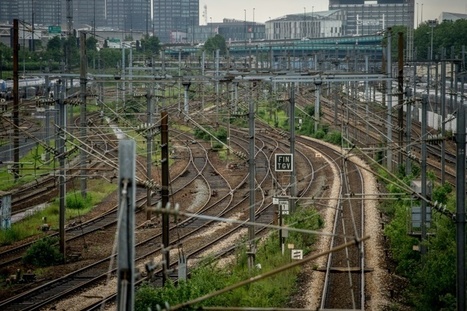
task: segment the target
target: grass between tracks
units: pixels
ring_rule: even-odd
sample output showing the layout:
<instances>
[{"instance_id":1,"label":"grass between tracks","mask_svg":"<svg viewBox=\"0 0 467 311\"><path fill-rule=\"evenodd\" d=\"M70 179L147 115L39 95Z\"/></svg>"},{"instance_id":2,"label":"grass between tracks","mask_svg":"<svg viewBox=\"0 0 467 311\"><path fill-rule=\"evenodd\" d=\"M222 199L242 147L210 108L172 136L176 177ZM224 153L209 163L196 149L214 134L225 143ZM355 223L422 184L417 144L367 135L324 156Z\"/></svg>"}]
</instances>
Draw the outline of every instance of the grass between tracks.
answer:
<instances>
[{"instance_id":1,"label":"grass between tracks","mask_svg":"<svg viewBox=\"0 0 467 311\"><path fill-rule=\"evenodd\" d=\"M192 271L191 276L188 281L182 282L176 286L171 284L162 288L156 288L148 283L139 288L136 295L135 310L158 310L158 306L165 308L166 303L172 306L195 299L250 278L276 269L291 262L290 251L286 248L285 254L282 255L277 231L275 231L265 239L260 241L255 259L255 268L250 271L248 267L247 242L240 243L234 258L228 263L223 265L213 259L208 259ZM245 307L249 306L262 307L285 307L297 288L297 278L300 272L300 268L295 268L274 275L270 277L208 299L183 310L193 310L201 306ZM312 230L317 230L323 227L323 220L314 208L299 208L294 215L286 217L285 222L291 227ZM316 239L316 235L291 232L284 245L294 244L295 249L303 249L304 254L311 252Z\"/></svg>"},{"instance_id":2,"label":"grass between tracks","mask_svg":"<svg viewBox=\"0 0 467 311\"><path fill-rule=\"evenodd\" d=\"M44 218L46 223L50 225L50 230L54 231L59 229L59 199L57 198L44 209L27 216L22 220L13 224L10 229L0 231L0 246L7 245L20 240L33 236L41 237L50 234L50 231L42 232L41 227L44 223ZM83 199L78 191L74 191L67 194L66 201L66 220L78 219L92 210L94 206L107 197L109 193L115 190L117 186L101 180L89 180L88 185L88 194L86 199Z\"/></svg>"}]
</instances>

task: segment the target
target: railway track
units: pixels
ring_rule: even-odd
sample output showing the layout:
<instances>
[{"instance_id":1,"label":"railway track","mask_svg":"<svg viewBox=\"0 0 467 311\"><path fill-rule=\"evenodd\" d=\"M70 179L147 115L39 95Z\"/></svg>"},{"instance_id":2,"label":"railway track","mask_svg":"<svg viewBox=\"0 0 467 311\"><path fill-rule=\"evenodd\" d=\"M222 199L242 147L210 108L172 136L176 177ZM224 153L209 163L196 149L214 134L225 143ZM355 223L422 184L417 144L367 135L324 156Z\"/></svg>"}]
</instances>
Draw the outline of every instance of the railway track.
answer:
<instances>
[{"instance_id":1,"label":"railway track","mask_svg":"<svg viewBox=\"0 0 467 311\"><path fill-rule=\"evenodd\" d=\"M179 149L183 150L183 156L189 157L188 163L178 178L173 181L172 188L181 190L172 192L174 202L183 202L196 208L189 213L219 218L237 218L243 221L248 220L247 213L250 207L248 202L248 185L246 172L236 180L236 184L228 183L231 179L225 171L221 173L208 159L212 158L207 146L199 142L191 143L192 139L186 138L184 144L180 144ZM255 187L255 221L262 223L274 223L276 208L272 203L273 196L290 190L290 182L284 183L285 179L280 179L271 172L273 153L286 151L290 147L285 136L269 131L266 136L259 131L255 157L257 167ZM207 232L212 231L213 222L197 217L182 217L170 225L171 234L178 237L170 244L173 251L183 245L189 258L196 257L214 246L204 242ZM40 289L52 288L48 299L42 293L40 306L48 305L89 285L103 280L105 275L116 272L109 264L115 257L109 256L106 261L82 271L68 275L67 279L57 280L63 294L55 292L53 283L47 283L45 287ZM350 304L357 306L364 306L365 282L354 280L354 267L365 267L365 262L359 261L362 257L358 250L356 255L347 250L343 255L336 255L329 259L329 288L323 297L323 301L331 301L343 291L337 290L337 294L333 294L333 284L343 283L331 275L336 274L335 267L347 267L351 276L345 276L351 283ZM297 201L308 205L310 196L327 192L326 184L331 178L325 174L325 170L315 168L310 160L310 142L299 141L305 151L298 151L297 157L304 167L297 176ZM355 220L346 224L347 219L359 218L357 208L351 207L355 204L342 200L342 207L336 207L338 217L335 223L342 224L340 229L336 226L335 235L360 236ZM155 229L147 240L138 241L137 256L140 263L161 255L161 248L155 247L162 238ZM24 306L26 300L27 310L33 310L37 307L27 303L37 301L33 296L12 298L6 302L10 305L0 304L6 310L16 310L17 306ZM245 231L245 225L227 227L222 235L216 229L215 238L209 239L216 243L238 232ZM358 184L358 175L343 182L342 194L358 193L359 189L349 187ZM245 137L245 133L238 132L238 137L231 139L231 143L246 153L248 141ZM342 169L341 175L349 175L358 169L350 166ZM192 187L202 189L193 194L184 190ZM171 254L171 267L176 267L176 256ZM65 284L75 284L77 279L82 279L86 282L75 286ZM97 277L92 280L87 277L90 273ZM341 155L335 155L337 166ZM149 178L142 172L141 179ZM330 302L325 308L334 308ZM312 186L313 180L318 186ZM317 171L322 170L319 177ZM204 243L204 247L196 243ZM194 246L188 246L192 241ZM354 297L364 297L359 300ZM346 266L341 262L348 262ZM318 148L316 143L313 148ZM336 239L336 243L342 242Z\"/></svg>"}]
</instances>

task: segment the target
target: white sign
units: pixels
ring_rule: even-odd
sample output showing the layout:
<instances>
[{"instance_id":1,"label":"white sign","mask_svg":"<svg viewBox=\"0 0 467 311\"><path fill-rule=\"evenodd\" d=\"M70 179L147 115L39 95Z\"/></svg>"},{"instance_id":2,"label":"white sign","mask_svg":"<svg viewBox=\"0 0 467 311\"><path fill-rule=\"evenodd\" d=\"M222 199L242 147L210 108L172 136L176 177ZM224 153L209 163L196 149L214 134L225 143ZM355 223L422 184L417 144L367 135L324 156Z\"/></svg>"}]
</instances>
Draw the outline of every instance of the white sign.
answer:
<instances>
[{"instance_id":1,"label":"white sign","mask_svg":"<svg viewBox=\"0 0 467 311\"><path fill-rule=\"evenodd\" d=\"M292 250L291 251L291 256L292 260L302 260L303 258L303 250L294 249Z\"/></svg>"},{"instance_id":2,"label":"white sign","mask_svg":"<svg viewBox=\"0 0 467 311\"><path fill-rule=\"evenodd\" d=\"M279 199L279 208L281 215L289 215L289 200L287 199Z\"/></svg>"}]
</instances>

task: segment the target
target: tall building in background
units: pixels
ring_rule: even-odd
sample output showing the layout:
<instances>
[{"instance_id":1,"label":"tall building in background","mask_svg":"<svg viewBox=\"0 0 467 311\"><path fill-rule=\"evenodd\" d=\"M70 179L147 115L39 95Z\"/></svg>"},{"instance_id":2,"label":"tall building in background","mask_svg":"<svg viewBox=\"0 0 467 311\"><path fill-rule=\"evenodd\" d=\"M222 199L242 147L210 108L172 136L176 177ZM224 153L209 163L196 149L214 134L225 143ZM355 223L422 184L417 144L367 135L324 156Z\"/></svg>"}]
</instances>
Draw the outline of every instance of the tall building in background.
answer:
<instances>
[{"instance_id":1,"label":"tall building in background","mask_svg":"<svg viewBox=\"0 0 467 311\"><path fill-rule=\"evenodd\" d=\"M64 0L1 0L0 9L0 22L12 24L13 19L18 19L30 25L34 20L34 24L47 26L54 25L61 25L64 16L62 15L65 4Z\"/></svg>"},{"instance_id":2,"label":"tall building in background","mask_svg":"<svg viewBox=\"0 0 467 311\"><path fill-rule=\"evenodd\" d=\"M105 15L105 8L106 0L73 0L73 22L74 28L92 27L93 28L106 26ZM62 5L66 10L66 1ZM64 10L63 15L66 19L66 13ZM66 21L63 22L66 23Z\"/></svg>"},{"instance_id":3,"label":"tall building in background","mask_svg":"<svg viewBox=\"0 0 467 311\"><path fill-rule=\"evenodd\" d=\"M414 24L414 0L329 0L329 10L339 9L344 11L346 16L346 21L343 26L344 28L343 35L362 35L373 34L384 30L388 27L398 25L403 25L412 29Z\"/></svg>"},{"instance_id":4,"label":"tall building in background","mask_svg":"<svg viewBox=\"0 0 467 311\"><path fill-rule=\"evenodd\" d=\"M190 30L199 25L199 0L153 0L154 4L153 5L154 14L153 27L154 35L158 37L162 43L179 42L192 42L194 38L189 38L188 34Z\"/></svg>"},{"instance_id":5,"label":"tall building in background","mask_svg":"<svg viewBox=\"0 0 467 311\"><path fill-rule=\"evenodd\" d=\"M130 33L132 30L141 31L149 31L151 27L151 16L150 12L151 4L151 0L106 0L105 10L106 20L106 26L116 30L123 30Z\"/></svg>"}]
</instances>

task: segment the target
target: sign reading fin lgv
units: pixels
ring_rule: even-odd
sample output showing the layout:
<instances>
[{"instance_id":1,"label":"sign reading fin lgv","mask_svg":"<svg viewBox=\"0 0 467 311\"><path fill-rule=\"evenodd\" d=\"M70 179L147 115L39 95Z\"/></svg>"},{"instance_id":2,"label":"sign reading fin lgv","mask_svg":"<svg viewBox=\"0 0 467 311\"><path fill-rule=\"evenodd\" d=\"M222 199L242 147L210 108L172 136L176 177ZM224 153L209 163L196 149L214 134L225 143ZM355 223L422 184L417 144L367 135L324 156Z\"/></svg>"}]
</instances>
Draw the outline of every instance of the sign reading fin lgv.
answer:
<instances>
[{"instance_id":1,"label":"sign reading fin lgv","mask_svg":"<svg viewBox=\"0 0 467 311\"><path fill-rule=\"evenodd\" d=\"M293 170L293 154L275 154L275 171L278 172L292 172Z\"/></svg>"}]
</instances>

